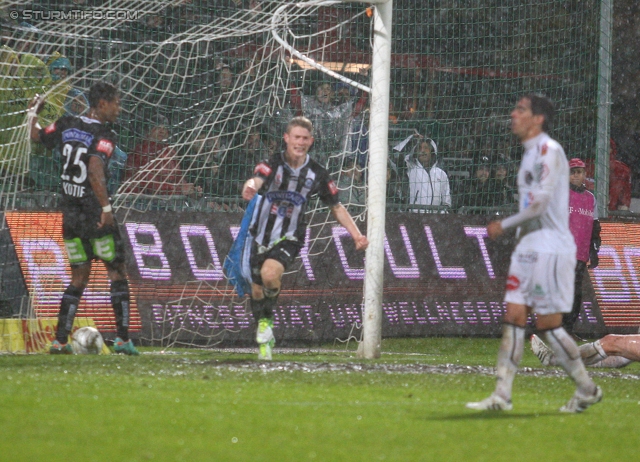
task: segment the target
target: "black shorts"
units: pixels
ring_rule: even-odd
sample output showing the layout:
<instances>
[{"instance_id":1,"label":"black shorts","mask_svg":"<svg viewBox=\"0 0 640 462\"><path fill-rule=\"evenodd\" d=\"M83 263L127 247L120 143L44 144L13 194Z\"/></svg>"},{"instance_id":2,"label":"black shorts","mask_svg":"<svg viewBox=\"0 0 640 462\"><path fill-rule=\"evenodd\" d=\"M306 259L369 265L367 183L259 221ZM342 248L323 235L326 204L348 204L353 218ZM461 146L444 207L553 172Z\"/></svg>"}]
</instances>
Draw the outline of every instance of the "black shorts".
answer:
<instances>
[{"instance_id":1,"label":"black shorts","mask_svg":"<svg viewBox=\"0 0 640 462\"><path fill-rule=\"evenodd\" d=\"M281 263L285 269L285 270L292 264L302 248L302 244L296 241L288 240L283 240L264 253L258 253L258 245L254 242L253 244L250 261L252 281L257 284L262 286L263 282L260 274L262 266L267 259L272 259Z\"/></svg>"},{"instance_id":2,"label":"black shorts","mask_svg":"<svg viewBox=\"0 0 640 462\"><path fill-rule=\"evenodd\" d=\"M125 261L125 255L124 244L118 226L98 228L97 225L100 220L101 208L96 211L77 208L79 209L67 209L63 211L63 237L70 265L74 267L79 266L96 259L101 260L110 268L114 268Z\"/></svg>"}]
</instances>

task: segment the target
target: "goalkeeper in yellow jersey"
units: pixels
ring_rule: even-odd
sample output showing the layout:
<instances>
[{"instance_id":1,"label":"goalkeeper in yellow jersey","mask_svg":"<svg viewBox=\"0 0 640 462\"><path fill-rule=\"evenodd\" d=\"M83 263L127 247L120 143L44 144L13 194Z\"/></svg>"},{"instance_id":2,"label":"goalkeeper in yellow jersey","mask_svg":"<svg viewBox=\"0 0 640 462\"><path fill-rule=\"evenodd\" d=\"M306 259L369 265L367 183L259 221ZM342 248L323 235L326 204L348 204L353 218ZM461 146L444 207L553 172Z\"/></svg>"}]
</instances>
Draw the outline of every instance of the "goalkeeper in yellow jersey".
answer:
<instances>
[{"instance_id":1,"label":"goalkeeper in yellow jersey","mask_svg":"<svg viewBox=\"0 0 640 462\"><path fill-rule=\"evenodd\" d=\"M26 171L26 166L21 162L23 151L29 148L25 145L21 145L22 138L19 133L19 128L23 124L25 116L25 108L34 95L44 93L51 83L51 78L45 63L32 52L37 40L38 29L27 23L22 23L14 32L13 44L3 45L0 50L0 101L0 171L5 175L23 175Z\"/></svg>"}]
</instances>

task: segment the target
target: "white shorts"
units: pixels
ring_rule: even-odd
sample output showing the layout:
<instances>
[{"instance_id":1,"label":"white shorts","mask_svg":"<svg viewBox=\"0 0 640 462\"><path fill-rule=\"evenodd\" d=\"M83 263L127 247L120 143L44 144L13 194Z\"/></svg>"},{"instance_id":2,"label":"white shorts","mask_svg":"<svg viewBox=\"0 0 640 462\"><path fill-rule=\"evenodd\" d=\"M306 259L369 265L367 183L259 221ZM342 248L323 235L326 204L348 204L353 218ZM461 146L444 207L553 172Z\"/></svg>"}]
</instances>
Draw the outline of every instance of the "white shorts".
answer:
<instances>
[{"instance_id":1,"label":"white shorts","mask_svg":"<svg viewBox=\"0 0 640 462\"><path fill-rule=\"evenodd\" d=\"M543 315L570 312L573 304L576 259L574 254L549 254L532 251L520 251L516 249L512 255L507 283L505 302L530 306L534 312Z\"/></svg>"}]
</instances>

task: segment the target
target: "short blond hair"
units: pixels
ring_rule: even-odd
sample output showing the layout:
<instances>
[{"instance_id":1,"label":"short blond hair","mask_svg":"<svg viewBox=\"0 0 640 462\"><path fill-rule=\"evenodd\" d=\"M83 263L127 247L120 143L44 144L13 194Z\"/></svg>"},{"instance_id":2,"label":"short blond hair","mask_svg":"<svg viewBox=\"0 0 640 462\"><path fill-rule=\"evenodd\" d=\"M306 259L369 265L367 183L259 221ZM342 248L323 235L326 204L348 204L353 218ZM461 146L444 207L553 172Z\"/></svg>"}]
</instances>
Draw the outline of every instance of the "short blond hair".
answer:
<instances>
[{"instance_id":1,"label":"short blond hair","mask_svg":"<svg viewBox=\"0 0 640 462\"><path fill-rule=\"evenodd\" d=\"M307 129L313 136L313 125L311 121L307 118L303 116L299 116L293 118L288 124L285 131L288 135L293 127L301 127Z\"/></svg>"}]
</instances>

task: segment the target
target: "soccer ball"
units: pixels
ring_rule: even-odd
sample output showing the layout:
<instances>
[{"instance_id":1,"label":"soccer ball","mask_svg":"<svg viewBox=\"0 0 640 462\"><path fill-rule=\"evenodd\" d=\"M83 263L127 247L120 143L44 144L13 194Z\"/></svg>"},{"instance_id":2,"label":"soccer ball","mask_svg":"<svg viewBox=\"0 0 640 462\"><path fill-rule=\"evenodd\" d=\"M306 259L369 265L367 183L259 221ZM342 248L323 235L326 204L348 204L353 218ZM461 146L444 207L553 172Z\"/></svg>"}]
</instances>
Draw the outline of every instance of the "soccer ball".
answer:
<instances>
[{"instance_id":1,"label":"soccer ball","mask_svg":"<svg viewBox=\"0 0 640 462\"><path fill-rule=\"evenodd\" d=\"M104 341L99 331L93 327L82 327L75 331L72 336L72 346L75 354L100 354L104 345Z\"/></svg>"}]
</instances>

